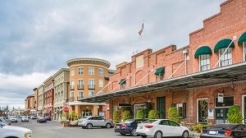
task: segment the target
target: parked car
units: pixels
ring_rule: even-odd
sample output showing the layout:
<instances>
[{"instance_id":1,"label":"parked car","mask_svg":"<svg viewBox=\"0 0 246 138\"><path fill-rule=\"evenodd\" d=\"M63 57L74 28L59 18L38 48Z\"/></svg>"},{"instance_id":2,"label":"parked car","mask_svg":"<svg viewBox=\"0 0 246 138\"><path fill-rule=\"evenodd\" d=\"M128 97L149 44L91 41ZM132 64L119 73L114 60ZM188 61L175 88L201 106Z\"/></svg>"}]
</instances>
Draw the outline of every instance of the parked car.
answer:
<instances>
[{"instance_id":1,"label":"parked car","mask_svg":"<svg viewBox=\"0 0 246 138\"><path fill-rule=\"evenodd\" d=\"M32 120L37 119L37 116L35 115L33 115L30 117Z\"/></svg>"},{"instance_id":2,"label":"parked car","mask_svg":"<svg viewBox=\"0 0 246 138\"><path fill-rule=\"evenodd\" d=\"M10 116L9 119L11 123L15 122L16 124L18 121L17 117L13 116Z\"/></svg>"},{"instance_id":3,"label":"parked car","mask_svg":"<svg viewBox=\"0 0 246 138\"><path fill-rule=\"evenodd\" d=\"M215 138L219 137L234 138L242 138L246 137L246 125L242 124L216 124L211 126L206 129L204 129L200 136L200 138Z\"/></svg>"},{"instance_id":4,"label":"parked car","mask_svg":"<svg viewBox=\"0 0 246 138\"><path fill-rule=\"evenodd\" d=\"M186 127L179 124L173 121L166 119L154 119L152 120L148 120L145 122L139 124L136 131L136 134L141 136L142 138L151 137L157 138L168 137L179 137L188 138L190 133L190 130Z\"/></svg>"},{"instance_id":5,"label":"parked car","mask_svg":"<svg viewBox=\"0 0 246 138\"><path fill-rule=\"evenodd\" d=\"M82 127L82 128L86 128L91 129L93 127L104 127L109 128L113 127L113 125L112 121L108 120L105 120L103 117L99 116L91 116L83 118L82 118L78 120L78 125Z\"/></svg>"},{"instance_id":6,"label":"parked car","mask_svg":"<svg viewBox=\"0 0 246 138\"><path fill-rule=\"evenodd\" d=\"M32 131L29 129L21 127L14 126L10 126L2 122L0 122L0 138L32 138Z\"/></svg>"},{"instance_id":7,"label":"parked car","mask_svg":"<svg viewBox=\"0 0 246 138\"><path fill-rule=\"evenodd\" d=\"M4 117L0 117L0 122L4 123L8 125L11 125L11 122L5 118Z\"/></svg>"},{"instance_id":8,"label":"parked car","mask_svg":"<svg viewBox=\"0 0 246 138\"><path fill-rule=\"evenodd\" d=\"M28 116L22 116L21 121L22 122L29 122L29 120Z\"/></svg>"},{"instance_id":9,"label":"parked car","mask_svg":"<svg viewBox=\"0 0 246 138\"><path fill-rule=\"evenodd\" d=\"M114 130L116 133L120 133L122 135L130 134L131 135L136 135L136 130L139 123L146 121L146 119L131 119L124 121L125 122L115 124Z\"/></svg>"},{"instance_id":10,"label":"parked car","mask_svg":"<svg viewBox=\"0 0 246 138\"><path fill-rule=\"evenodd\" d=\"M49 116L45 116L45 118L47 121L51 121L51 117Z\"/></svg>"},{"instance_id":11,"label":"parked car","mask_svg":"<svg viewBox=\"0 0 246 138\"><path fill-rule=\"evenodd\" d=\"M37 123L46 123L47 121L45 117L43 117L39 116L37 119Z\"/></svg>"}]
</instances>

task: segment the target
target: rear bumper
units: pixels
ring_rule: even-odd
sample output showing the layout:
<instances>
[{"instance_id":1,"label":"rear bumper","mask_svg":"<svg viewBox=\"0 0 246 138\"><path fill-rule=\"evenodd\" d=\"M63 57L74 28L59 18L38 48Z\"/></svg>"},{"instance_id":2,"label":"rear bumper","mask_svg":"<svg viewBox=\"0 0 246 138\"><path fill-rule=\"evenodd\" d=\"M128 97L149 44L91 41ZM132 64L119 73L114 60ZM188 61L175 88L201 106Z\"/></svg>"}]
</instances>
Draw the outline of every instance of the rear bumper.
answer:
<instances>
[{"instance_id":1,"label":"rear bumper","mask_svg":"<svg viewBox=\"0 0 246 138\"><path fill-rule=\"evenodd\" d=\"M147 134L146 133L136 132L137 135L142 136L147 136Z\"/></svg>"},{"instance_id":2,"label":"rear bumper","mask_svg":"<svg viewBox=\"0 0 246 138\"><path fill-rule=\"evenodd\" d=\"M114 129L115 134L116 133L120 133L129 134L131 133L131 129Z\"/></svg>"}]
</instances>

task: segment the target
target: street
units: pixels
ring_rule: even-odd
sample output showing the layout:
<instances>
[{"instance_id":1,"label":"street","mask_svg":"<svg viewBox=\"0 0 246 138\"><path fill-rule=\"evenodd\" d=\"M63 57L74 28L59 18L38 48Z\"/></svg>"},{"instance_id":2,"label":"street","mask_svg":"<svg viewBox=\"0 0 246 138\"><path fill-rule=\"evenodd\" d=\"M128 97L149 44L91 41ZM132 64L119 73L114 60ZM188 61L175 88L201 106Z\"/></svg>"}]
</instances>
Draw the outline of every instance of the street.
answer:
<instances>
[{"instance_id":1,"label":"street","mask_svg":"<svg viewBox=\"0 0 246 138\"><path fill-rule=\"evenodd\" d=\"M114 132L113 128L109 129L103 128L83 129L80 127L65 127L63 128L61 124L59 122L55 121L49 121L46 123L37 123L36 120L30 120L30 122L24 122L12 123L12 126L19 126L31 129L33 133L33 138L81 138L79 137L88 138L130 138L134 138L134 136L122 136L119 134Z\"/></svg>"}]
</instances>

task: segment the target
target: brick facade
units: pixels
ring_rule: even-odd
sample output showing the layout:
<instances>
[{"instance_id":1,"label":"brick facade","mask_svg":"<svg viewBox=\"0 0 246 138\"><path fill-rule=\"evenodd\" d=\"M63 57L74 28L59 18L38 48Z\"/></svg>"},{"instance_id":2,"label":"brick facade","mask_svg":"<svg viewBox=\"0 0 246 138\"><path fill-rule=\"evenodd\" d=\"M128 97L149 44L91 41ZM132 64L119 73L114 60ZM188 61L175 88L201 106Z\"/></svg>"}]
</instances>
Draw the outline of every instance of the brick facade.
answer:
<instances>
[{"instance_id":1,"label":"brick facade","mask_svg":"<svg viewBox=\"0 0 246 138\"><path fill-rule=\"evenodd\" d=\"M132 56L130 62L124 62L116 66L116 72L110 79L109 91L112 92L155 82L161 80L160 76L154 74L157 68L164 67L165 69L163 79L167 79L185 76L194 73L199 72L199 58L194 57L195 53L200 46L210 46L212 53L209 58L210 64L210 69L213 69L219 59L219 53L214 51L215 44L223 39L228 38L232 40L235 35L237 39L233 41L235 46L232 50L232 64L235 64L243 62L243 46L238 46L238 39L246 30L246 0L228 0L220 5L221 9L219 13L204 20L202 28L189 34L189 45L179 49L174 45L167 46L155 52L150 49L147 49L139 53ZM160 90L152 92L146 92L142 94L132 94L122 97L115 97L109 100L111 117L112 117L112 113L117 107L119 103L130 103L131 105L132 117L134 117L135 107L134 105L143 103L150 102L153 108L157 110L157 97L165 97L165 116L167 119L167 110L172 104L179 105L185 102L186 106L186 116L183 121L192 123L201 122L201 117L198 112L202 112L207 115L205 120L209 123L219 123L220 119L218 113L223 113L224 109L229 108L224 105L220 108L216 103L216 98L218 97L218 93L223 93L225 97L232 97L234 105L239 105L244 115L244 102L243 97L246 93L246 87L245 82L236 82L238 83L213 84L205 87L201 87L186 89L187 88L171 90ZM127 80L123 88L119 83L123 79ZM202 102L206 104L206 109L202 110ZM207 112L214 114L209 116ZM187 49L188 54L184 54Z\"/></svg>"}]
</instances>

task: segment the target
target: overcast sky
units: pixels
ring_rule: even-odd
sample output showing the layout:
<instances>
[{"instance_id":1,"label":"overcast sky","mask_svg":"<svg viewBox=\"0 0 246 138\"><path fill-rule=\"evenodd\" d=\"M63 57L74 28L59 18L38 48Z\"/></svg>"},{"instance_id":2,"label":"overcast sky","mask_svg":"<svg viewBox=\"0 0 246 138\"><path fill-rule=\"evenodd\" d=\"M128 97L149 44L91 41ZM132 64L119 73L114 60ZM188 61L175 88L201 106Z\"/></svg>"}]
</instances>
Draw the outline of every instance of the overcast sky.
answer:
<instances>
[{"instance_id":1,"label":"overcast sky","mask_svg":"<svg viewBox=\"0 0 246 138\"><path fill-rule=\"evenodd\" d=\"M77 1L59 0L8 0L0 2L0 107L8 105L12 108L14 106L24 108L24 101L27 96L33 93L33 88L38 87L46 79L61 68L67 67L66 63L69 59L83 57L101 58L111 63L111 69L115 69L115 65L125 61L129 62L133 53L134 53L150 48L155 51L171 44L175 44L179 48L183 47L189 44L188 34L203 27L203 20L219 12L220 6L225 0L180 0L176 1L172 0L157 0L153 1L147 0L81 0ZM144 30L141 38L138 33L144 20Z\"/></svg>"}]
</instances>

